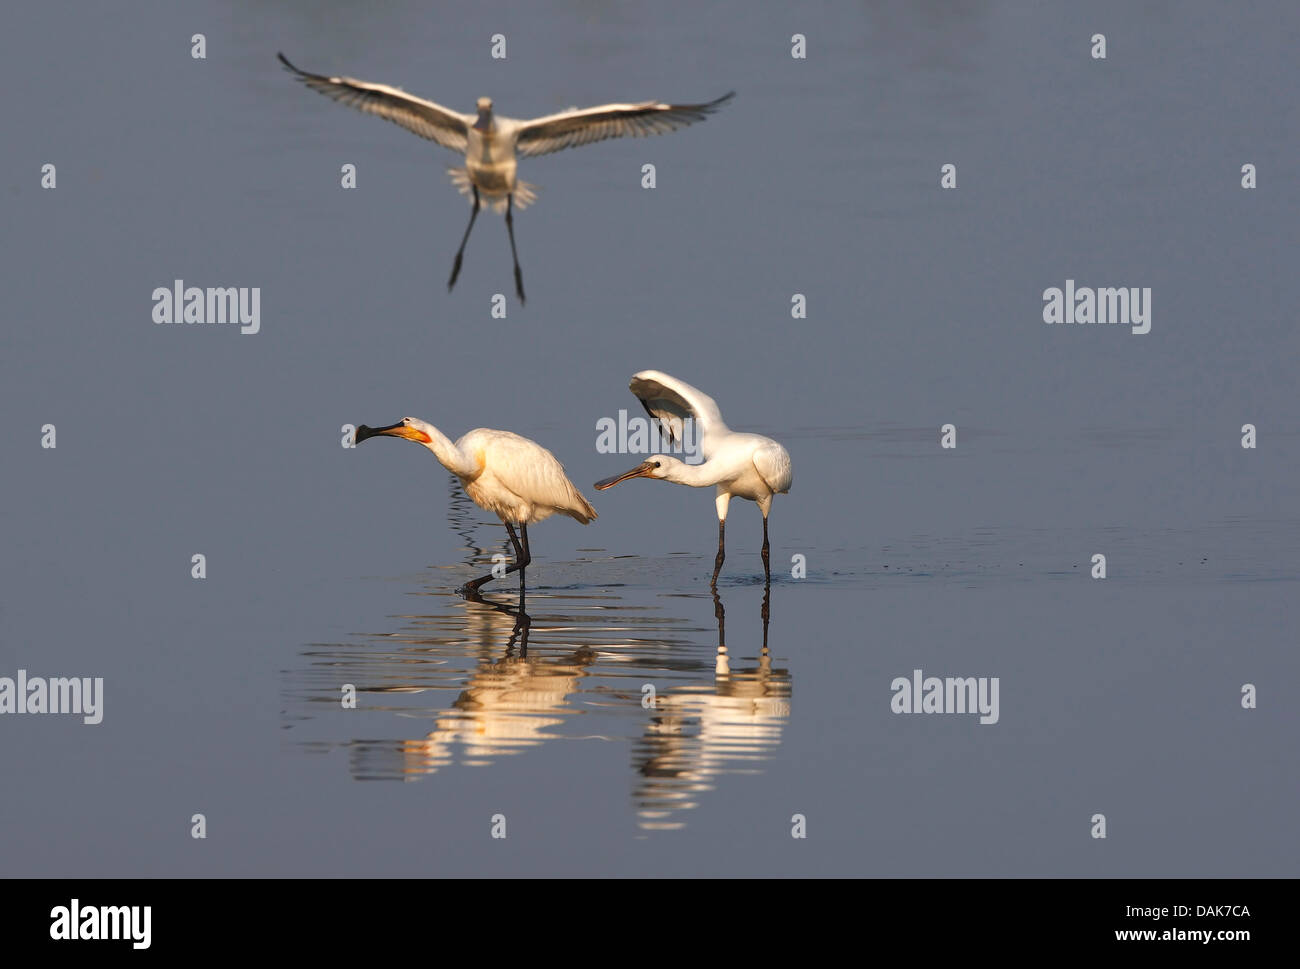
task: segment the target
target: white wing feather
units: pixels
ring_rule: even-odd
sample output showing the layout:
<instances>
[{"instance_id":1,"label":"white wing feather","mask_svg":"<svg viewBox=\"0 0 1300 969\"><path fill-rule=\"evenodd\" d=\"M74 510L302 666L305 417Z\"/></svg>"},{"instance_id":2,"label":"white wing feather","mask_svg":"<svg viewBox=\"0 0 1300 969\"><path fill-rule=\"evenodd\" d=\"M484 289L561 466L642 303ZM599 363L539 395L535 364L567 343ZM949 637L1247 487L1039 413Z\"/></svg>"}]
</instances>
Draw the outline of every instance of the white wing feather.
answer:
<instances>
[{"instance_id":1,"label":"white wing feather","mask_svg":"<svg viewBox=\"0 0 1300 969\"><path fill-rule=\"evenodd\" d=\"M790 456L784 447L773 441L753 451L752 461L757 472L773 493L788 493L792 483L792 464Z\"/></svg>"},{"instance_id":2,"label":"white wing feather","mask_svg":"<svg viewBox=\"0 0 1300 969\"><path fill-rule=\"evenodd\" d=\"M300 70L279 53L280 61L308 87L338 102L391 121L422 137L461 153L467 151L467 128L477 119L473 116L463 115L430 101L419 98L391 86L367 82L344 76L334 77L314 74Z\"/></svg>"},{"instance_id":3,"label":"white wing feather","mask_svg":"<svg viewBox=\"0 0 1300 969\"><path fill-rule=\"evenodd\" d=\"M660 371L646 370L633 375L629 385L631 391L641 402L648 414L660 420L665 431L673 442L682 442L683 421L689 418L694 420L702 450L707 458L710 448L710 436L716 437L727 433L728 429L714 400L693 386Z\"/></svg>"},{"instance_id":4,"label":"white wing feather","mask_svg":"<svg viewBox=\"0 0 1300 969\"><path fill-rule=\"evenodd\" d=\"M585 109L575 109L531 120L511 121L516 127L516 150L519 156L535 156L616 137L638 137L665 133L703 120L725 102L734 96L733 91L714 101L700 104L672 105L650 101L636 104L608 104Z\"/></svg>"},{"instance_id":5,"label":"white wing feather","mask_svg":"<svg viewBox=\"0 0 1300 969\"><path fill-rule=\"evenodd\" d=\"M456 445L471 454L482 448L485 460L485 475L490 473L499 483L524 502L533 506L534 511L530 521L538 521L556 512L567 515L585 524L596 517L596 511L568 478L561 462L548 450L530 439L505 431L478 429L468 433Z\"/></svg>"}]
</instances>

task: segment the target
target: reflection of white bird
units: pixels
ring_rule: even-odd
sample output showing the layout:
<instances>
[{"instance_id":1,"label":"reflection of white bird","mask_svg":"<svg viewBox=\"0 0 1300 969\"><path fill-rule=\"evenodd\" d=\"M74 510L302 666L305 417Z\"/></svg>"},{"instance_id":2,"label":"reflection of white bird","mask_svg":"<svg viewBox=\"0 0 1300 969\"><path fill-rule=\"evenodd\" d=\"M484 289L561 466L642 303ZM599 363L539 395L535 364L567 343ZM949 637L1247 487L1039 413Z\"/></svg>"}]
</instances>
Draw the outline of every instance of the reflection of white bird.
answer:
<instances>
[{"instance_id":1,"label":"reflection of white bird","mask_svg":"<svg viewBox=\"0 0 1300 969\"><path fill-rule=\"evenodd\" d=\"M773 670L770 657L765 651L756 666L731 672L725 647L717 655L713 692L697 684L660 692L654 714L636 751L642 778L633 797L638 801L642 828L679 828L685 825L672 812L696 806L695 796L715 787L719 778L726 773L759 772L755 764L768 758L779 745L791 710L791 677L786 669Z\"/></svg>"},{"instance_id":2,"label":"reflection of white bird","mask_svg":"<svg viewBox=\"0 0 1300 969\"><path fill-rule=\"evenodd\" d=\"M452 763L458 745L464 764L484 766L496 758L516 754L560 735L552 731L575 712L569 696L577 692L586 673L582 664L562 660L533 663L515 658L482 665L449 710L436 717L436 727L423 739L402 742L406 773L427 773Z\"/></svg>"},{"instance_id":3,"label":"reflection of white bird","mask_svg":"<svg viewBox=\"0 0 1300 969\"><path fill-rule=\"evenodd\" d=\"M476 114L462 114L388 86L341 76L335 77L313 74L300 70L279 53L279 60L310 88L334 100L394 122L420 136L465 155L465 167L448 170L459 191L472 197L472 214L454 261L448 289L455 285L461 266L464 248L478 212L482 193L496 211L504 211L511 245L517 295L524 302L522 279L515 249L512 207L524 208L535 199L534 187L516 179L517 156L536 156L616 137L661 134L702 120L735 93L701 104L672 105L650 101L633 104L610 104L584 109L574 109L534 119L522 120L495 116L490 98L478 98Z\"/></svg>"},{"instance_id":4,"label":"reflection of white bird","mask_svg":"<svg viewBox=\"0 0 1300 969\"><path fill-rule=\"evenodd\" d=\"M482 508L499 516L504 523L516 553L516 563L506 568L504 573L520 572L520 609L524 608L526 567L531 562L526 524L539 522L559 512L587 525L598 514L567 477L563 467L550 451L533 441L505 430L473 429L453 444L440 430L423 420L407 417L395 424L374 429L361 424L356 430L355 443L377 436L391 436L414 441L432 451L442 465L458 477L470 498ZM472 594L495 576L490 573L463 586L461 590ZM520 524L522 544L513 527L513 522Z\"/></svg>"},{"instance_id":5,"label":"reflection of white bird","mask_svg":"<svg viewBox=\"0 0 1300 969\"><path fill-rule=\"evenodd\" d=\"M652 417L659 419L664 430L674 442L684 440L684 421L693 420L704 462L694 466L667 455L656 455L626 472L595 483L596 490L604 490L624 480L637 477L649 477L696 487L716 486L716 506L719 523L718 547L711 584L714 589L725 557L725 521L732 496L756 501L763 515L762 559L767 580L770 584L769 546L767 521L774 494L788 492L792 482L792 463L786 448L766 436L731 431L723 421L715 401L691 385L659 371L648 370L634 374L629 387Z\"/></svg>"}]
</instances>

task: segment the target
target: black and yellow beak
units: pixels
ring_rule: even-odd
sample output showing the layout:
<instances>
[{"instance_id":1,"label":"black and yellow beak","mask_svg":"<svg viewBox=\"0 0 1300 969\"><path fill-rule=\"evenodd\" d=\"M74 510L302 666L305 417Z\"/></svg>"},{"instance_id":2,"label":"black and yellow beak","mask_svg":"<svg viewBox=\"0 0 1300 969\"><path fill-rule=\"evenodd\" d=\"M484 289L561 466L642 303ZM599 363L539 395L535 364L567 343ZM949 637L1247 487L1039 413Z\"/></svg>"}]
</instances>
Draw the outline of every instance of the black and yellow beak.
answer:
<instances>
[{"instance_id":1,"label":"black and yellow beak","mask_svg":"<svg viewBox=\"0 0 1300 969\"><path fill-rule=\"evenodd\" d=\"M638 477L648 476L657 468L652 462L647 461L621 474L601 480L593 485L596 490L605 490L623 481Z\"/></svg>"},{"instance_id":2,"label":"black and yellow beak","mask_svg":"<svg viewBox=\"0 0 1300 969\"><path fill-rule=\"evenodd\" d=\"M392 425L376 428L372 428L364 424L357 427L354 437L354 443L358 444L367 439L379 436L390 436L402 438L420 443L430 443L430 438L423 432L410 427L401 422Z\"/></svg>"}]
</instances>

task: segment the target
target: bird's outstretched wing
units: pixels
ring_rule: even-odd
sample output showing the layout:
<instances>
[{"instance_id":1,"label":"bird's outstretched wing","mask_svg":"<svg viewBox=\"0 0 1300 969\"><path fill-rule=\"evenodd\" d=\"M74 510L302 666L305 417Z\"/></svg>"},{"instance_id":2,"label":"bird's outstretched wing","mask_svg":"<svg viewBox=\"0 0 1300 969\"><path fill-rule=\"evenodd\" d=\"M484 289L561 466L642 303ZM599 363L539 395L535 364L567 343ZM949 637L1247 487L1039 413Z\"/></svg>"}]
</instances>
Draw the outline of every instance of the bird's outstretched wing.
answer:
<instances>
[{"instance_id":1,"label":"bird's outstretched wing","mask_svg":"<svg viewBox=\"0 0 1300 969\"><path fill-rule=\"evenodd\" d=\"M584 109L575 109L531 120L516 122L516 152L522 156L536 156L616 137L638 137L664 133L701 121L735 95L731 92L714 101L701 104L672 105L650 101L637 104L610 104Z\"/></svg>"},{"instance_id":2,"label":"bird's outstretched wing","mask_svg":"<svg viewBox=\"0 0 1300 969\"><path fill-rule=\"evenodd\" d=\"M758 448L753 452L752 459L755 468L763 480L774 493L787 493L792 483L792 464L790 456L784 447L774 441L768 443Z\"/></svg>"},{"instance_id":3,"label":"bird's outstretched wing","mask_svg":"<svg viewBox=\"0 0 1300 969\"><path fill-rule=\"evenodd\" d=\"M703 445L707 443L709 436L728 431L715 401L698 389L661 371L648 370L639 372L632 377L628 388L641 402L649 415L660 420L664 430L675 443L683 441L683 422L688 418L694 421L698 441Z\"/></svg>"},{"instance_id":4,"label":"bird's outstretched wing","mask_svg":"<svg viewBox=\"0 0 1300 969\"><path fill-rule=\"evenodd\" d=\"M418 135L462 154L467 148L467 127L475 121L474 117L460 114L437 104L411 95L394 87L362 81L347 77L332 77L305 72L295 67L282 53L277 55L282 64L308 87L338 102L396 123Z\"/></svg>"}]
</instances>

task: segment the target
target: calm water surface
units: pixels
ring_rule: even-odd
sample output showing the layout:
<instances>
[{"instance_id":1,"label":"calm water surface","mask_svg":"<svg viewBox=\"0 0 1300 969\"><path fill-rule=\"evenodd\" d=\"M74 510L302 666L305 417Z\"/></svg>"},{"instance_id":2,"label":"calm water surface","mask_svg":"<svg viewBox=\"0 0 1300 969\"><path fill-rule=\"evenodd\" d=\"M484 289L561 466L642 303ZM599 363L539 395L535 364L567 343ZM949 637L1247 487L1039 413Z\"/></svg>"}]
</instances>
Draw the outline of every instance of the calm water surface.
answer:
<instances>
[{"instance_id":1,"label":"calm water surface","mask_svg":"<svg viewBox=\"0 0 1300 969\"><path fill-rule=\"evenodd\" d=\"M815 7L442 4L170 4L13 10L0 37L0 66L12 91L5 140L6 295L0 397L6 432L0 566L0 672L105 677L104 723L26 716L1 719L3 874L1295 874L1296 868L1300 434L1295 431L1298 104L1294 4L844 4ZM492 294L510 292L508 243L498 216L481 216L455 293L444 282L468 212L442 171L456 159L435 146L302 90L275 63L279 49L306 68L386 82L462 109L484 94L515 117L612 100L737 98L709 121L663 138L611 142L524 163L540 199L515 221L529 304L491 318ZM710 493L641 480L595 495L589 484L629 465L595 449L597 421L637 407L626 380L644 367L670 371L715 396L732 427L772 434L792 452L795 487L772 510L773 585L763 588L756 509L734 502L718 599L707 588L717 531ZM343 424L386 424L411 414L458 435L476 426L512 428L554 450L601 514L590 527L554 519L533 529L526 621L508 584L471 603L451 591L506 548L503 528L465 499L427 453L403 444L340 448ZM1153 288L1153 331L1043 325L1041 292L1066 281ZM150 293L180 277L190 285L262 287L262 332L152 324ZM892 714L890 682L913 672L1000 678L1000 720ZM1110 38L1106 63L1085 56L1095 30ZM808 35L808 60L789 58L791 33ZM944 163L958 165L958 189L936 188ZM43 163L58 164L58 189L39 189ZM938 448L940 425L958 426L958 448ZM194 32L208 34L208 59L189 58ZM1110 822L1104 843L1087 836L1095 812ZM1259 188L1238 187L1243 163L1258 166ZM58 425L58 449L38 447L43 424ZM510 42L505 62L487 56L496 32ZM339 188L342 165L357 165L358 188ZM1257 425L1259 448L1239 447L1244 423ZM208 839L189 838L193 814L206 815ZM1258 709L1240 708L1244 683L1258 687ZM807 296L807 319L790 318L792 294ZM1096 553L1107 555L1107 580L1089 578ZM207 579L190 578L193 554L207 556Z\"/></svg>"}]
</instances>

